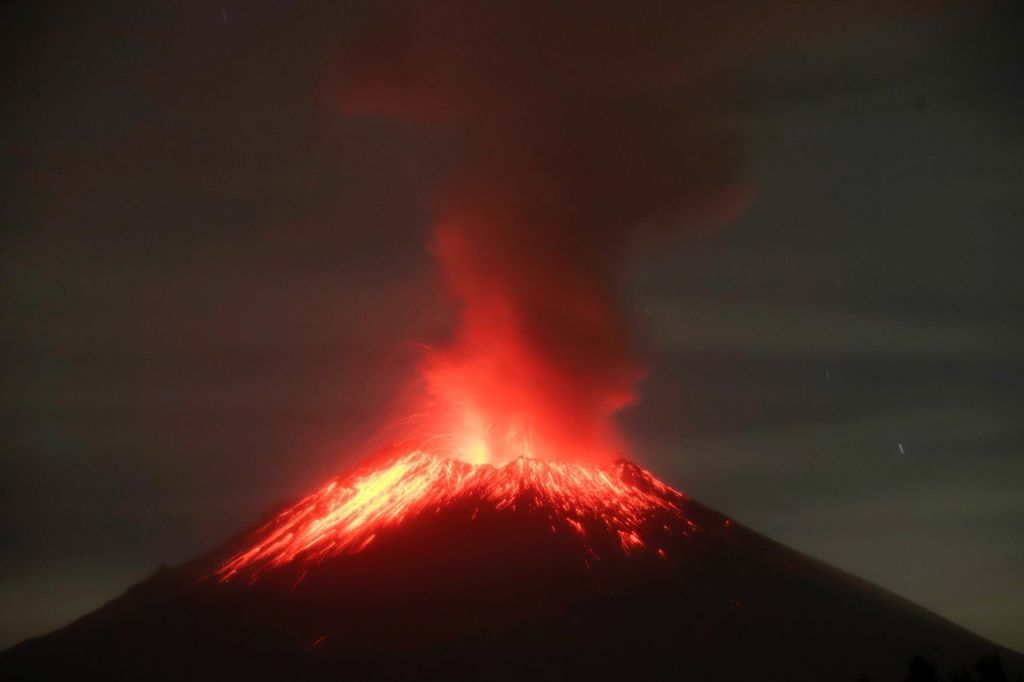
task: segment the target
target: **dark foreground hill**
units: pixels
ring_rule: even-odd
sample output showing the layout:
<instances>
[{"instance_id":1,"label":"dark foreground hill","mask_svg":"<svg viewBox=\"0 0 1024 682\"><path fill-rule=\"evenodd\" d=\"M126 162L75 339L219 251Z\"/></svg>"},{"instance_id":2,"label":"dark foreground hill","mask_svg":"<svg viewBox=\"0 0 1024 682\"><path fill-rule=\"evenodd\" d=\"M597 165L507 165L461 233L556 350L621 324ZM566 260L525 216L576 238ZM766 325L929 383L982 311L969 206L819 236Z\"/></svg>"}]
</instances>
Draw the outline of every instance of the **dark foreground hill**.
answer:
<instances>
[{"instance_id":1,"label":"dark foreground hill","mask_svg":"<svg viewBox=\"0 0 1024 682\"><path fill-rule=\"evenodd\" d=\"M907 601L771 541L690 500L626 461L604 468L520 459L501 467L480 466L415 453L376 459L277 513L212 554L176 568L162 570L103 607L56 632L23 643L0 654L0 680L92 680L684 679L704 682L758 680L814 681L901 680L913 655L928 657L942 670L968 665L994 649L992 644ZM1002 651L1002 662L1013 678L1024 670L1021 656Z\"/></svg>"}]
</instances>

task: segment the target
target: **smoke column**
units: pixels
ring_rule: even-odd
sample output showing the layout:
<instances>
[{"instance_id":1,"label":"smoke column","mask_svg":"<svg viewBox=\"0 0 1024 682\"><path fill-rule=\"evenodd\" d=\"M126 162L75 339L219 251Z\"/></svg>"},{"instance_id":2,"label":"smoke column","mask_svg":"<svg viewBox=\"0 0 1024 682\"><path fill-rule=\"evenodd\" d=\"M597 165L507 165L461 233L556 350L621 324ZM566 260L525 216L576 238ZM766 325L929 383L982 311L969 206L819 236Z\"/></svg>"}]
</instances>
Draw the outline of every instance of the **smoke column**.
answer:
<instances>
[{"instance_id":1,"label":"smoke column","mask_svg":"<svg viewBox=\"0 0 1024 682\"><path fill-rule=\"evenodd\" d=\"M426 410L458 456L471 460L498 460L519 455L600 462L619 455L622 448L612 416L634 399L635 384L644 372L616 296L617 279L627 248L639 230L722 224L740 212L750 191L743 183L744 125L732 102L735 75L766 49L798 41L812 42L828 28L832 34L912 3L886 2L673 2L413 2L386 5L368 39L345 53L341 100L346 113L387 117L452 133L463 150L459 167L433 197L433 249L461 311L454 343L430 358L423 368L434 407Z\"/></svg>"}]
</instances>

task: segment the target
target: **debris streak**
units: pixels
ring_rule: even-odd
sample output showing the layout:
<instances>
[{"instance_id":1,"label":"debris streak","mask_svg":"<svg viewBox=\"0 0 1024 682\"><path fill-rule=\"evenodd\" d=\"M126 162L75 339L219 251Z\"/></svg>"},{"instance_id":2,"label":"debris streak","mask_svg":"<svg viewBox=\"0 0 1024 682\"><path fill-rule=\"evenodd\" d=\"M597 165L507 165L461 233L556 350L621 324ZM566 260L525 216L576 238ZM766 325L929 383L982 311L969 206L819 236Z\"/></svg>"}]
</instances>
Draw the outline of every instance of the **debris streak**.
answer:
<instances>
[{"instance_id":1,"label":"debris streak","mask_svg":"<svg viewBox=\"0 0 1024 682\"><path fill-rule=\"evenodd\" d=\"M588 535L588 528L600 528L616 539L627 555L649 549L642 535L653 519L668 515L682 519L685 496L654 478L650 473L624 460L605 466L520 458L501 465L475 464L416 450L337 478L274 517L252 534L249 547L220 566L215 576L225 582L244 574L250 583L257 581L262 571L300 561L307 568L335 555L361 553L381 532L398 527L408 519L422 513L436 513L466 501L476 502L470 521L477 519L481 503L498 512L526 509L547 514L552 527L560 526L582 539Z\"/></svg>"}]
</instances>

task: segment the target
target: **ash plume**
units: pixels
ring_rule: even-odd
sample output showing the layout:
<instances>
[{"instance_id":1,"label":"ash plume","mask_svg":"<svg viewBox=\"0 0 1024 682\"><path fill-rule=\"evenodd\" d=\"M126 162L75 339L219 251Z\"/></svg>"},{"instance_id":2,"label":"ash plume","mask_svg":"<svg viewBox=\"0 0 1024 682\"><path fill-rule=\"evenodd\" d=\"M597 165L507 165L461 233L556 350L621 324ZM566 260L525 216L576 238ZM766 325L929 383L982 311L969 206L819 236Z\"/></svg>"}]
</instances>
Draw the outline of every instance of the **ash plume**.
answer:
<instances>
[{"instance_id":1,"label":"ash plume","mask_svg":"<svg viewBox=\"0 0 1024 682\"><path fill-rule=\"evenodd\" d=\"M461 311L455 340L423 368L436 401L473 413L454 420L477 420L491 442L528 439L530 455L601 461L622 451L611 415L634 399L634 387L644 370L616 293L617 277L631 241L643 230L707 227L726 223L742 210L753 190L744 179L745 124L733 96L743 67L767 51L816 41L929 6L921 2L748 2L404 2L386 5L369 37L345 54L339 98L346 113L391 118L453 134L462 151L459 167L433 195L433 249Z\"/></svg>"}]
</instances>

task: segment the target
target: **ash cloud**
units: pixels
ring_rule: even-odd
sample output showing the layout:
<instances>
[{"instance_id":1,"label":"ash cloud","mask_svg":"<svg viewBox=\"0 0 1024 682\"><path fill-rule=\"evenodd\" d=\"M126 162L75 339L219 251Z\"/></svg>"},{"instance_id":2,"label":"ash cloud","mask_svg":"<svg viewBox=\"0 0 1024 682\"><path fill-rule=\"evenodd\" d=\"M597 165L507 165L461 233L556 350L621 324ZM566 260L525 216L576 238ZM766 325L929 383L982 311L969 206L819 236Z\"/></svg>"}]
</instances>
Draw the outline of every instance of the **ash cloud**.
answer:
<instances>
[{"instance_id":1,"label":"ash cloud","mask_svg":"<svg viewBox=\"0 0 1024 682\"><path fill-rule=\"evenodd\" d=\"M741 211L753 193L743 178L747 129L734 97L737 80L745 65L766 51L831 39L931 5L916 2L746 3L407 2L386 5L366 39L344 53L337 91L345 113L390 118L455 137L462 151L459 166L433 194L433 249L462 313L454 341L429 361L424 371L435 395L448 402L471 403L495 432L529 432L535 448L588 460L622 451L611 416L634 399L635 384L645 371L616 293L617 276L630 243L644 230L709 228L726 223Z\"/></svg>"}]
</instances>

